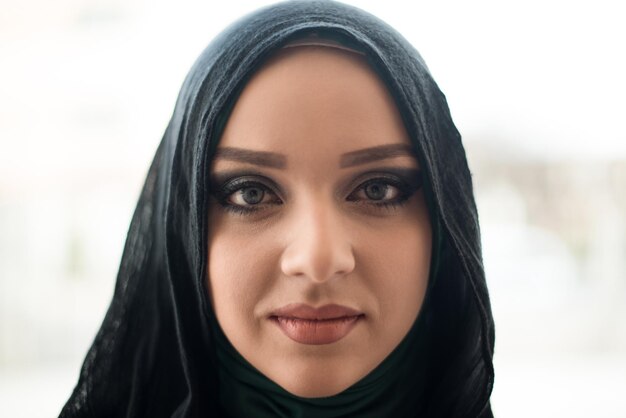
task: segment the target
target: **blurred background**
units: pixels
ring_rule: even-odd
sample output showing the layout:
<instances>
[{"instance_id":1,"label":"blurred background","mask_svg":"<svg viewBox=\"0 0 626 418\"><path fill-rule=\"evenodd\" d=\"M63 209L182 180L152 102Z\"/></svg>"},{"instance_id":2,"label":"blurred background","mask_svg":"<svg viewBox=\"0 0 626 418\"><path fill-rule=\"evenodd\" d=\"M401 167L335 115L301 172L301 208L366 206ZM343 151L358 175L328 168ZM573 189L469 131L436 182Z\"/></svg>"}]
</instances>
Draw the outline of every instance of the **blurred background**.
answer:
<instances>
[{"instance_id":1,"label":"blurred background","mask_svg":"<svg viewBox=\"0 0 626 418\"><path fill-rule=\"evenodd\" d=\"M496 381L491 403L497 417L626 417L626 145L625 120L626 68L624 13L618 1L436 1L347 1L384 19L408 38L422 54L449 101L455 122L463 135L475 184L483 235L484 257L496 325ZM110 301L127 228L147 170L171 114L179 88L191 64L214 35L239 16L271 2L261 1L228 2L143 0L0 0L0 417L56 417L76 383L82 360L96 333Z\"/></svg>"}]
</instances>

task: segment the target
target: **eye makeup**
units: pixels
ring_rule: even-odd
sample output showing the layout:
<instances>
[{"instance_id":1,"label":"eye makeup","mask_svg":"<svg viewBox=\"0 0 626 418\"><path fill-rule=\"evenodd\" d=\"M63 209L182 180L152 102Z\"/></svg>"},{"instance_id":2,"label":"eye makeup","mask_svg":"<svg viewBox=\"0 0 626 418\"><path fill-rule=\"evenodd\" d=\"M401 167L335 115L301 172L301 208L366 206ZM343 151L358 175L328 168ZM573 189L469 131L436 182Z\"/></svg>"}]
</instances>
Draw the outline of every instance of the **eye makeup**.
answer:
<instances>
[{"instance_id":1,"label":"eye makeup","mask_svg":"<svg viewBox=\"0 0 626 418\"><path fill-rule=\"evenodd\" d=\"M247 170L241 171L236 170L213 174L210 183L210 193L225 211L244 216L267 210L271 206L283 205L283 199L290 197L275 182L266 176L254 170ZM421 170L412 168L394 167L388 167L366 171L356 176L349 184L350 193L346 196L345 200L367 210L393 210L405 204L423 185L423 178Z\"/></svg>"}]
</instances>

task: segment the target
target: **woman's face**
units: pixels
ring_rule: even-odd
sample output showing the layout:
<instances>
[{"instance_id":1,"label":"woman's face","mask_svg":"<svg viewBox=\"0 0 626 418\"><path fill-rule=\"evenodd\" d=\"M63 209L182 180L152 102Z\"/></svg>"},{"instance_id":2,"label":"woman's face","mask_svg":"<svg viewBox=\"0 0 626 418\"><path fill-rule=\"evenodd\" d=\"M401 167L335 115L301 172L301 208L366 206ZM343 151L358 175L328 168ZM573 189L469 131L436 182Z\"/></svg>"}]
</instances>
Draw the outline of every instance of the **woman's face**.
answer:
<instances>
[{"instance_id":1,"label":"woman's face","mask_svg":"<svg viewBox=\"0 0 626 418\"><path fill-rule=\"evenodd\" d=\"M337 394L358 381L380 364L406 336L421 308L428 280L431 249L431 228L422 192L417 159L410 153L409 138L390 94L361 56L330 47L303 46L283 49L258 71L243 90L226 126L210 171L212 193L209 209L208 279L211 301L219 324L230 342L249 363L289 392L302 397L323 397Z\"/></svg>"}]
</instances>

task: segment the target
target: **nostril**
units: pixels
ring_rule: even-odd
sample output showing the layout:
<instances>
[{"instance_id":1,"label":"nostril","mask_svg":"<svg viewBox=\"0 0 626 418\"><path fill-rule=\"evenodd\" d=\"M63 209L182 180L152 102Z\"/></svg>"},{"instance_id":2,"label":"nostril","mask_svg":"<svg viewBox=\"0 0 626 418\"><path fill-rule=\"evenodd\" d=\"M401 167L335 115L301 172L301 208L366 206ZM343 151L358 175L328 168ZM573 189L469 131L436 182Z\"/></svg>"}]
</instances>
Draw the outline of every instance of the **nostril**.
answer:
<instances>
[{"instance_id":1,"label":"nostril","mask_svg":"<svg viewBox=\"0 0 626 418\"><path fill-rule=\"evenodd\" d=\"M345 276L354 270L355 264L355 259L351 247L346 246L342 249L336 249L324 248L314 249L309 246L297 248L293 246L286 249L281 259L281 270L286 276L293 277L306 277L315 282L325 282L332 279Z\"/></svg>"}]
</instances>

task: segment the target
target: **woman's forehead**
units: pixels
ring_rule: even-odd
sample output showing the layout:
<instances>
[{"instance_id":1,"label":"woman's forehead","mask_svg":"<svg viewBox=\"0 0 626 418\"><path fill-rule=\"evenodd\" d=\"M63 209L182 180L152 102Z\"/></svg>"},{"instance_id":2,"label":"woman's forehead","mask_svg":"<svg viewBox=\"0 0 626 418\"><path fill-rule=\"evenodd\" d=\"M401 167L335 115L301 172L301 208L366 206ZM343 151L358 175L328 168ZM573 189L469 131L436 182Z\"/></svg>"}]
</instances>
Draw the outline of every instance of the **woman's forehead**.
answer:
<instances>
[{"instance_id":1,"label":"woman's forehead","mask_svg":"<svg viewBox=\"0 0 626 418\"><path fill-rule=\"evenodd\" d=\"M270 152L279 152L296 158L305 153L311 157L320 154L333 154L339 163L339 155L367 148L404 144L405 149L410 142L394 100L384 84L361 55L333 47L308 45L285 48L276 53L249 81L236 102L217 147L238 148Z\"/></svg>"}]
</instances>

